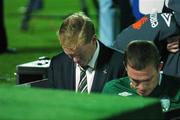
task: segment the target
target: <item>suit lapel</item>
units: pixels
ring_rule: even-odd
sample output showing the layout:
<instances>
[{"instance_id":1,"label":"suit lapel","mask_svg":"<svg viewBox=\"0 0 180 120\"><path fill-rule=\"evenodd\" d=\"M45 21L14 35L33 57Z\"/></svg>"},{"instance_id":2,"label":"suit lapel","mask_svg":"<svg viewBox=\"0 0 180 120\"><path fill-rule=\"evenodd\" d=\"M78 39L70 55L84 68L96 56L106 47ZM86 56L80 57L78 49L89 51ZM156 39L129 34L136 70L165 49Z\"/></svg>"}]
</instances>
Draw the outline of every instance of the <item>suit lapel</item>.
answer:
<instances>
[{"instance_id":1,"label":"suit lapel","mask_svg":"<svg viewBox=\"0 0 180 120\"><path fill-rule=\"evenodd\" d=\"M70 75L68 76L71 76L70 81L70 88L73 90L75 90L75 85L76 81L75 83L76 79L76 74L75 76L76 70L75 72L76 68L76 64L75 66L74 62L72 62L73 66L72 68L73 68L71 71Z\"/></svg>"},{"instance_id":2,"label":"suit lapel","mask_svg":"<svg viewBox=\"0 0 180 120\"><path fill-rule=\"evenodd\" d=\"M101 90L104 85L105 81L106 81L108 72L107 73L108 69L108 65L104 66L106 67L97 68L95 74L93 82L92 89L91 91L94 91L92 92L97 91L101 91Z\"/></svg>"},{"instance_id":3,"label":"suit lapel","mask_svg":"<svg viewBox=\"0 0 180 120\"><path fill-rule=\"evenodd\" d=\"M109 54L109 51L107 47L105 47L99 40L100 49L97 61L96 70L93 82L91 91L94 92L100 91L102 90L102 86L103 87L108 75L109 63L107 59L107 55Z\"/></svg>"},{"instance_id":4,"label":"suit lapel","mask_svg":"<svg viewBox=\"0 0 180 120\"><path fill-rule=\"evenodd\" d=\"M65 65L65 66L67 70L65 71L68 72L64 74L66 74L64 79L65 81L64 80L64 84L66 87L64 88L71 90L75 90L75 69L76 67L73 61L71 60L73 59L67 58L69 59L65 59L67 60L65 61L69 63Z\"/></svg>"}]
</instances>

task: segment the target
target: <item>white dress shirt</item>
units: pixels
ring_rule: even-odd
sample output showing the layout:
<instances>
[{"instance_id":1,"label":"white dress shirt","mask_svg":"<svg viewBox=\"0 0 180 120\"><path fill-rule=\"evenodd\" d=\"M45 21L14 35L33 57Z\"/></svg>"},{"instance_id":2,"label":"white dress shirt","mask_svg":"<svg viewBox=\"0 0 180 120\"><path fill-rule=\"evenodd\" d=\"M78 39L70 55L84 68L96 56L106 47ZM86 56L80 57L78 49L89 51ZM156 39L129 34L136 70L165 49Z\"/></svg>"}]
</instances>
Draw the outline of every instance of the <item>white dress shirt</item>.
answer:
<instances>
[{"instance_id":1,"label":"white dress shirt","mask_svg":"<svg viewBox=\"0 0 180 120\"><path fill-rule=\"evenodd\" d=\"M91 91L92 86L95 73L95 69L96 63L99 53L100 47L99 48L99 43L97 40L96 44L97 42L97 47L95 52L92 58L88 64L89 67L86 71L87 79L87 83L88 93L92 92ZM80 67L77 63L76 66L76 85L75 83L76 87L75 85L76 91L77 93L78 88L78 84L80 80L80 75L81 69L80 71L81 67L80 69L81 65Z\"/></svg>"}]
</instances>

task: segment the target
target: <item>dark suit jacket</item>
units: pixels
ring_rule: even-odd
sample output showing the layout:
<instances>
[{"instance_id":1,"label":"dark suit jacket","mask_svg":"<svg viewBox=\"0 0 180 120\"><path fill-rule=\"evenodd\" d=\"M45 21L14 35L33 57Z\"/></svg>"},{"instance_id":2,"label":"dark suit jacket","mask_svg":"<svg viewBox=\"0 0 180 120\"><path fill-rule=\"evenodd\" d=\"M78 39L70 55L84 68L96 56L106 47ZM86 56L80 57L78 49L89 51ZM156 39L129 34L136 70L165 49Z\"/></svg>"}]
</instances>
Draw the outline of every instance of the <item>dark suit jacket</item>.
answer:
<instances>
[{"instance_id":1,"label":"dark suit jacket","mask_svg":"<svg viewBox=\"0 0 180 120\"><path fill-rule=\"evenodd\" d=\"M123 64L123 54L119 52L107 47L100 42L100 50L99 55L97 59L97 65L95 69L95 74L91 90L91 92L101 92L103 87L106 82L113 79L122 77L123 76L125 72ZM63 52L52 58L48 72L48 79L51 85L51 87L59 89L74 90L75 90L75 68L76 68L75 64L72 59L71 59Z\"/></svg>"},{"instance_id":2,"label":"dark suit jacket","mask_svg":"<svg viewBox=\"0 0 180 120\"><path fill-rule=\"evenodd\" d=\"M4 0L0 0L0 53L6 51L8 45L7 41L7 37L6 32L4 20Z\"/></svg>"}]
</instances>

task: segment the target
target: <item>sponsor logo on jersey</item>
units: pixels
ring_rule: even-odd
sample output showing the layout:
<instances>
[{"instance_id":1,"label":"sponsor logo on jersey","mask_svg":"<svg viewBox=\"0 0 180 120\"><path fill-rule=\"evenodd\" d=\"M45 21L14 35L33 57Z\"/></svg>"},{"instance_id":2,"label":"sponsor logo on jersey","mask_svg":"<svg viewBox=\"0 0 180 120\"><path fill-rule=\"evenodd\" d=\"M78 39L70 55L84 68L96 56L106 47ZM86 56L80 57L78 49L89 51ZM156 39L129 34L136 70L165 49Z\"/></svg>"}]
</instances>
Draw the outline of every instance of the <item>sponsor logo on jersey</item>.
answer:
<instances>
[{"instance_id":1,"label":"sponsor logo on jersey","mask_svg":"<svg viewBox=\"0 0 180 120\"><path fill-rule=\"evenodd\" d=\"M123 96L131 96L132 94L133 93L125 92L120 92L122 93L118 93L118 95Z\"/></svg>"},{"instance_id":2,"label":"sponsor logo on jersey","mask_svg":"<svg viewBox=\"0 0 180 120\"><path fill-rule=\"evenodd\" d=\"M172 14L168 13L162 13L161 15L168 27L170 27L171 20Z\"/></svg>"},{"instance_id":3,"label":"sponsor logo on jersey","mask_svg":"<svg viewBox=\"0 0 180 120\"><path fill-rule=\"evenodd\" d=\"M150 17L151 27L154 28L158 26L158 23L157 14L150 14Z\"/></svg>"},{"instance_id":4,"label":"sponsor logo on jersey","mask_svg":"<svg viewBox=\"0 0 180 120\"><path fill-rule=\"evenodd\" d=\"M141 29L142 25L146 23L145 22L149 21L148 20L147 16L144 16L144 17L137 21L136 23L132 24L132 27L137 30Z\"/></svg>"}]
</instances>

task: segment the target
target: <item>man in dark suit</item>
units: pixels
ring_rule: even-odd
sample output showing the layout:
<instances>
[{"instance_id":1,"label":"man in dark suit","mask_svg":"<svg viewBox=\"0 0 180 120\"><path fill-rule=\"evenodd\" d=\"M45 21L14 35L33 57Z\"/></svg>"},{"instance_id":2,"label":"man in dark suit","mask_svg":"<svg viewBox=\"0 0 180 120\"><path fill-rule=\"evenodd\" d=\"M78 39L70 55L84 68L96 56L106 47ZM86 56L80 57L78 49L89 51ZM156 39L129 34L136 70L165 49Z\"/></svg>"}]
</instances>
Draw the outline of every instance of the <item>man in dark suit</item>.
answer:
<instances>
[{"instance_id":1,"label":"man in dark suit","mask_svg":"<svg viewBox=\"0 0 180 120\"><path fill-rule=\"evenodd\" d=\"M6 52L7 48L7 38L4 24L4 9L3 5L4 7L3 0L0 0L0 53L2 53Z\"/></svg>"},{"instance_id":2,"label":"man in dark suit","mask_svg":"<svg viewBox=\"0 0 180 120\"><path fill-rule=\"evenodd\" d=\"M167 76L163 74L160 72L162 65L160 61L160 55L158 49L152 41L142 40L136 40L131 42L130 42L127 47L125 54L125 58L124 62L128 76L126 77L114 80L111 81L106 84L103 90L104 93L112 94L116 94L122 96L137 96L152 97L160 99L162 104L163 111L165 112L169 110L178 109L180 108L180 78L176 78L171 76Z\"/></svg>"},{"instance_id":3,"label":"man in dark suit","mask_svg":"<svg viewBox=\"0 0 180 120\"><path fill-rule=\"evenodd\" d=\"M5 27L4 18L4 0L0 0L0 54L5 53L15 53L16 51L16 49L14 48L8 48L7 36Z\"/></svg>"},{"instance_id":4,"label":"man in dark suit","mask_svg":"<svg viewBox=\"0 0 180 120\"><path fill-rule=\"evenodd\" d=\"M82 13L76 13L66 18L63 22L58 32L58 36L62 47L64 51L56 56L52 58L49 70L48 79L50 83L52 88L71 90L78 92L81 76L80 74L82 69L87 69L86 72L87 85L86 87L88 93L93 92L101 92L103 87L106 82L112 79L122 77L124 73L123 58L123 54L113 49L107 47L100 42L97 38L95 34L95 29L94 25L90 19Z\"/></svg>"}]
</instances>

